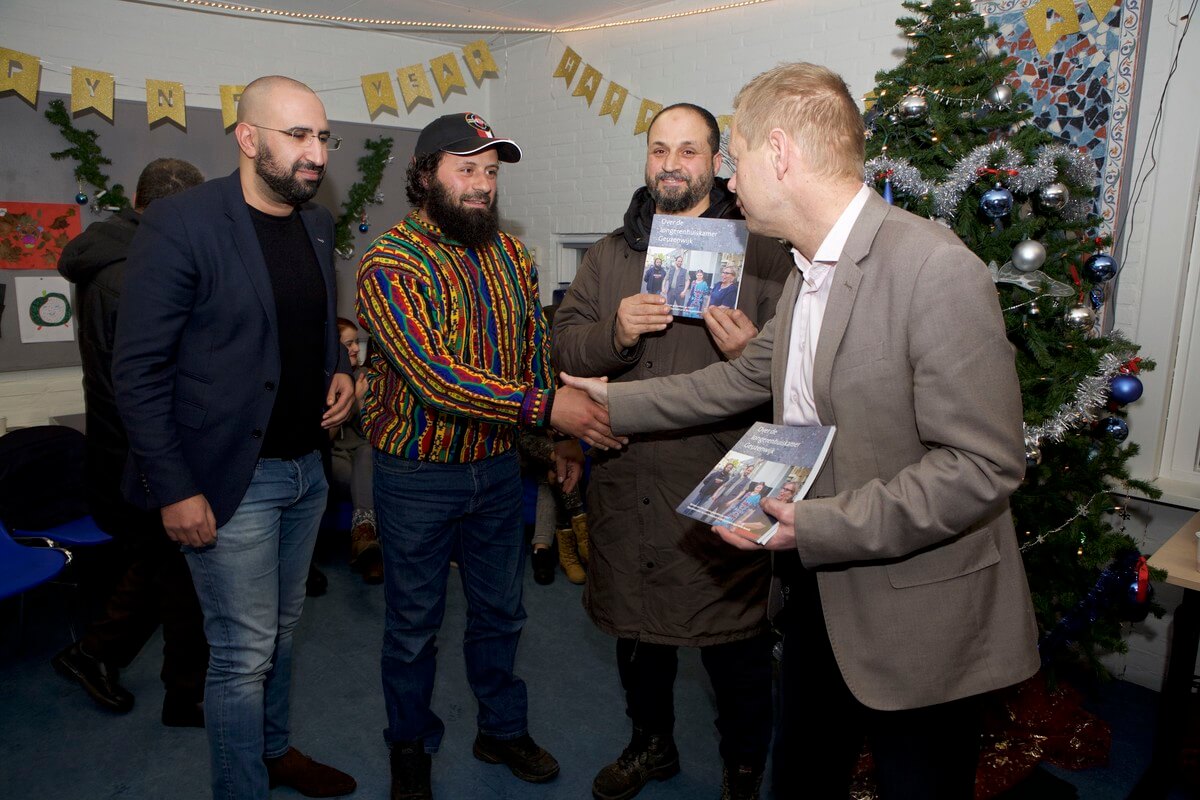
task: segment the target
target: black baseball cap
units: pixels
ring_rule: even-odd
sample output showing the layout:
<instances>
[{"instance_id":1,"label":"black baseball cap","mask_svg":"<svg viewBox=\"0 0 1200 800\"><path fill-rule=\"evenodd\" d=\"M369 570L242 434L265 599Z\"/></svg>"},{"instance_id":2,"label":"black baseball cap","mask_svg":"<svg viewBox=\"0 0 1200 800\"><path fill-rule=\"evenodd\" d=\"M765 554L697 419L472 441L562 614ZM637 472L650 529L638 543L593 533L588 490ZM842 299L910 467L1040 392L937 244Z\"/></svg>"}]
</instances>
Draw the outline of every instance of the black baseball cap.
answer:
<instances>
[{"instance_id":1,"label":"black baseball cap","mask_svg":"<svg viewBox=\"0 0 1200 800\"><path fill-rule=\"evenodd\" d=\"M416 156L423 156L438 152L445 152L460 156L470 155L494 147L500 160L509 163L516 163L522 158L522 152L518 145L510 139L497 138L489 125L480 117L473 113L443 115L430 123L420 132L414 152Z\"/></svg>"}]
</instances>

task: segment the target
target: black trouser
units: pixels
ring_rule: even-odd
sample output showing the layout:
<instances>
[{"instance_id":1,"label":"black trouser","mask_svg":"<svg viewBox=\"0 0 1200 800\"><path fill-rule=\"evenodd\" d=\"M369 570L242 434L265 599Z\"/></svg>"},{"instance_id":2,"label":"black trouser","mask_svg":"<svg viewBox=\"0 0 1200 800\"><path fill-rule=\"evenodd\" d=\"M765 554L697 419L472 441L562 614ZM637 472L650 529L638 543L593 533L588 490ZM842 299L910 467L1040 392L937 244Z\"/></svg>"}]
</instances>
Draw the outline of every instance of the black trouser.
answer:
<instances>
[{"instance_id":1,"label":"black trouser","mask_svg":"<svg viewBox=\"0 0 1200 800\"><path fill-rule=\"evenodd\" d=\"M92 509L99 525L116 539L115 545L121 549L122 571L116 587L106 601L103 615L88 627L80 642L86 653L118 668L127 667L162 623L164 647L161 677L167 692L178 693L183 701L198 702L202 700L208 660L208 646L203 630L203 617L188 568L177 543L172 542L162 529L157 512L147 513L128 506Z\"/></svg>"},{"instance_id":2,"label":"black trouser","mask_svg":"<svg viewBox=\"0 0 1200 800\"><path fill-rule=\"evenodd\" d=\"M864 739L871 745L880 800L971 800L974 796L975 773L978 759L982 704L979 696L912 710L882 711L867 708L851 694L836 662L827 632L814 574L799 568L790 582L789 602L781 624L784 635L781 719L774 751L773 770L775 796L781 800L799 798L845 800Z\"/></svg>"},{"instance_id":3,"label":"black trouser","mask_svg":"<svg viewBox=\"0 0 1200 800\"><path fill-rule=\"evenodd\" d=\"M726 764L764 768L771 736L772 718L772 673L769 635L764 634L749 639L699 648L702 662L710 678L716 699L717 713L716 725L721 738L720 753ZM617 660L621 683L626 692L627 714L636 726L652 733L671 734L674 724L673 689L678 663L676 646L649 643L633 639L618 638L617 643Z\"/></svg>"}]
</instances>

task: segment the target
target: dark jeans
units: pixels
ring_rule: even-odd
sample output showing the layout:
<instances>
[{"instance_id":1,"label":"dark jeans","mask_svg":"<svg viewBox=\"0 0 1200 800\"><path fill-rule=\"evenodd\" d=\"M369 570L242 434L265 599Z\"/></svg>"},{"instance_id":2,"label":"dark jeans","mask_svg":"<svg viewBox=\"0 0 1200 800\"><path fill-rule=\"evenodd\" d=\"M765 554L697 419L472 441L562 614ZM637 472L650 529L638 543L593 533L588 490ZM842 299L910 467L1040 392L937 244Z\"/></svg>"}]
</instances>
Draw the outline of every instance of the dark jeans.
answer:
<instances>
[{"instance_id":1,"label":"dark jeans","mask_svg":"<svg viewBox=\"0 0 1200 800\"><path fill-rule=\"evenodd\" d=\"M715 723L721 738L720 753L725 763L731 765L749 765L761 770L765 765L772 729L772 692L771 641L767 634L748 639L699 648L702 662L710 678L715 695L718 715ZM636 726L655 733L671 733L674 725L673 688L677 671L677 647L619 638L617 642L617 660L621 683L626 692L627 714Z\"/></svg>"},{"instance_id":2,"label":"dark jeans","mask_svg":"<svg viewBox=\"0 0 1200 800\"><path fill-rule=\"evenodd\" d=\"M427 752L436 752L444 732L444 722L431 710L436 664L436 637L444 617L450 560L456 561L467 602L467 622L463 645L468 681L478 703L477 724L480 732L501 739L515 739L527 733L527 697L525 683L513 674L519 636L526 617L521 601L525 551L522 521L522 491L516 453L510 453L467 464L441 464L404 459L375 451L374 495L378 532L385 564L386 621L381 663L388 724L384 736L389 743L422 739Z\"/></svg>"},{"instance_id":3,"label":"dark jeans","mask_svg":"<svg viewBox=\"0 0 1200 800\"><path fill-rule=\"evenodd\" d=\"M865 739L871 747L880 800L973 800L979 745L982 707L979 695L929 707L895 711L880 711L866 707L853 696L841 675L827 633L815 576L801 567L790 581L790 598L783 620L782 714L773 756L775 796L781 800L796 798L843 800L848 796L851 777Z\"/></svg>"},{"instance_id":4,"label":"dark jeans","mask_svg":"<svg viewBox=\"0 0 1200 800\"><path fill-rule=\"evenodd\" d=\"M98 524L115 538L118 547L121 571L117 584L105 603L103 615L87 627L79 643L87 653L117 668L127 667L142 649L161 623L164 642L161 678L167 692L178 693L183 701L198 702L202 701L208 658L208 648L203 628L203 617L185 560L177 544L171 541L161 527L161 518L157 512L147 513L128 505L115 504L92 507Z\"/></svg>"}]
</instances>

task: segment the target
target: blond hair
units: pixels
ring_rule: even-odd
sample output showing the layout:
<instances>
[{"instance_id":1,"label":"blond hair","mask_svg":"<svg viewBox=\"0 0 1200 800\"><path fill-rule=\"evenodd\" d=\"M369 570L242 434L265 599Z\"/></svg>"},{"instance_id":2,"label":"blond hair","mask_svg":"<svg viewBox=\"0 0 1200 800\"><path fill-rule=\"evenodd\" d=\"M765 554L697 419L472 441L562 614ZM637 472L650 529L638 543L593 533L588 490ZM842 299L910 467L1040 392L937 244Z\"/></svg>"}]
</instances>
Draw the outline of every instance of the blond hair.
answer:
<instances>
[{"instance_id":1,"label":"blond hair","mask_svg":"<svg viewBox=\"0 0 1200 800\"><path fill-rule=\"evenodd\" d=\"M809 62L785 63L757 76L740 90L734 101L736 130L749 148L756 148L762 143L771 129L780 128L789 134L803 153L809 165L819 176L862 180L865 156L865 138L862 117L843 79L827 68Z\"/></svg>"}]
</instances>

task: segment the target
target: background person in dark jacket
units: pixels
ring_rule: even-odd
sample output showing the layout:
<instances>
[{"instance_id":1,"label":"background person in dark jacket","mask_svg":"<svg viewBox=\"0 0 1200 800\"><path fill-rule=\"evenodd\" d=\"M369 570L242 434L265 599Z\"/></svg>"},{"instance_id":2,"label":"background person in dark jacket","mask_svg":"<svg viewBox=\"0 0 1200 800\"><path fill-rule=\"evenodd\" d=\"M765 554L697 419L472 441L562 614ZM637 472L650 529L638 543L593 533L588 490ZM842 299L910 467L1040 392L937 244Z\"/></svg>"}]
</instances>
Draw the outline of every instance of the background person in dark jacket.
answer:
<instances>
[{"instance_id":1,"label":"background person in dark jacket","mask_svg":"<svg viewBox=\"0 0 1200 800\"><path fill-rule=\"evenodd\" d=\"M123 573L101 616L87 628L83 636L51 661L59 673L80 683L99 705L122 714L132 709L135 697L119 684L119 669L128 666L162 622L165 652L161 676L166 690L162 713L163 724L174 726L203 726L202 698L208 655L201 610L182 554L163 532L160 515L143 511L125 502L118 484L128 453L127 436L116 409L111 371L114 339L127 253L143 211L153 202L204 182L199 169L184 160L161 158L146 165L138 180L134 207L93 225L65 247L57 269L76 286L76 305L86 413L86 472L89 509L101 528L114 537L120 550Z\"/></svg>"},{"instance_id":2,"label":"background person in dark jacket","mask_svg":"<svg viewBox=\"0 0 1200 800\"><path fill-rule=\"evenodd\" d=\"M673 741L673 692L679 646L699 647L717 703L720 748L733 798L757 797L771 733L771 663L765 610L771 569L764 553L743 553L720 541L707 526L674 511L725 455L757 415L749 413L687 431L631 439L627 448L595 455L588 494L591 547L584 606L597 627L617 638L617 665L633 727L632 741L618 759L597 774L592 791L599 800L633 797L650 778L664 779L679 771L679 757ZM718 124L708 111L687 103L660 111L649 129L644 186L635 191L623 226L590 248L554 320L551 354L557 369L618 382L690 372L736 356L771 316L793 261L774 241L750 235L739 308L708 308L702 320L674 320L661 294L640 293L652 216L656 213L715 218L739 218L735 198L715 174L721 167Z\"/></svg>"}]
</instances>

